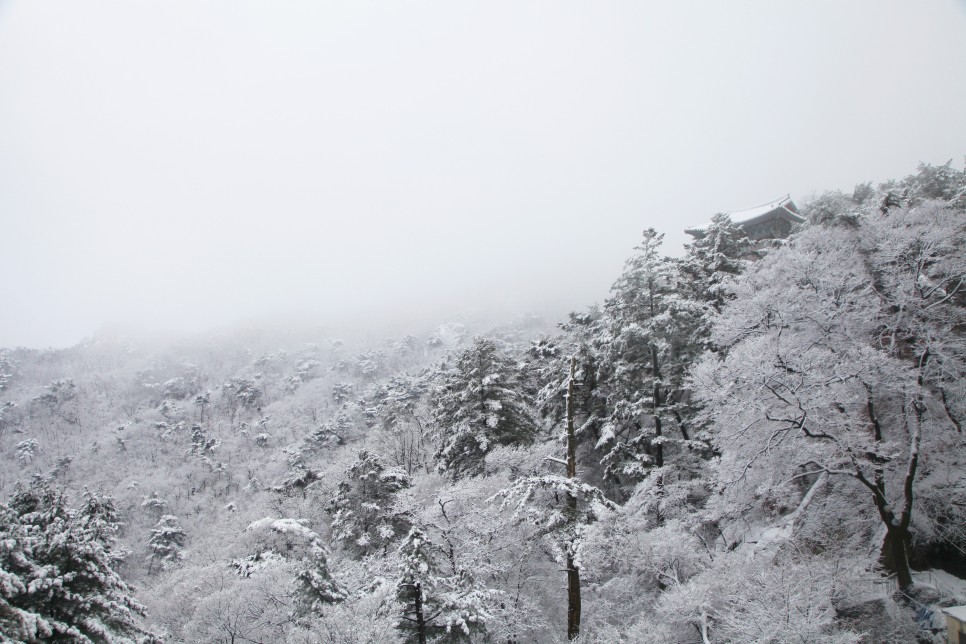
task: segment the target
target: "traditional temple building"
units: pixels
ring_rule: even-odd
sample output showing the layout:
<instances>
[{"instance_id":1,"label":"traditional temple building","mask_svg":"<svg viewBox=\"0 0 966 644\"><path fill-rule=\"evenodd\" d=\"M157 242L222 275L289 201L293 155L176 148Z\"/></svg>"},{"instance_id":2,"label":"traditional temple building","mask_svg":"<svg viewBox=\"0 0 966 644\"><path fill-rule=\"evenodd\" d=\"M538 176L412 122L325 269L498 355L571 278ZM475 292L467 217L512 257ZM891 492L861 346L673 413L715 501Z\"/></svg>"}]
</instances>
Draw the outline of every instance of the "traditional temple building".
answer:
<instances>
[{"instance_id":1,"label":"traditional temple building","mask_svg":"<svg viewBox=\"0 0 966 644\"><path fill-rule=\"evenodd\" d=\"M755 241L770 239L781 239L787 237L795 225L803 223L806 219L800 215L796 206L788 194L780 199L751 208L725 212L731 220L745 231L749 238ZM685 229L685 232L697 238L704 237L704 231L708 224Z\"/></svg>"}]
</instances>

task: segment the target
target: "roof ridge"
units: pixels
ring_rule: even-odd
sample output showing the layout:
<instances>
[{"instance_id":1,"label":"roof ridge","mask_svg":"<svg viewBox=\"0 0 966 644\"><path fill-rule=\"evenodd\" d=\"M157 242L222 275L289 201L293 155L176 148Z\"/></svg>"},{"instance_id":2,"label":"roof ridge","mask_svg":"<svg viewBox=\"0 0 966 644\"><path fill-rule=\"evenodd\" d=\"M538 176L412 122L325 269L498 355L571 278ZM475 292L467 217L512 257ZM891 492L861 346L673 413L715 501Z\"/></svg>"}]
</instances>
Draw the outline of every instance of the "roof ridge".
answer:
<instances>
[{"instance_id":1,"label":"roof ridge","mask_svg":"<svg viewBox=\"0 0 966 644\"><path fill-rule=\"evenodd\" d=\"M785 193L787 194L778 199L764 202L760 204L743 208L724 211L724 214L734 214L756 209L771 205L778 207L783 207L785 203L791 201L790 197L790 193Z\"/></svg>"}]
</instances>

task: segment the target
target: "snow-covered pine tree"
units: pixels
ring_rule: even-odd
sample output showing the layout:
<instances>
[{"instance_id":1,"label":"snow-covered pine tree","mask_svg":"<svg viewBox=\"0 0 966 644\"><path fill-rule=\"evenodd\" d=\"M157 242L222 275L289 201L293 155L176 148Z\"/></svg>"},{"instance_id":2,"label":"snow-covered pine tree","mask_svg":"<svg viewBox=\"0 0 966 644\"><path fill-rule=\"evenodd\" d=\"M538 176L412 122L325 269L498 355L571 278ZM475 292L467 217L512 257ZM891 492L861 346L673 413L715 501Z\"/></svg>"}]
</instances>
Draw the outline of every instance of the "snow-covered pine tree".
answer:
<instances>
[{"instance_id":1,"label":"snow-covered pine tree","mask_svg":"<svg viewBox=\"0 0 966 644\"><path fill-rule=\"evenodd\" d=\"M761 254L741 228L732 222L727 214L717 214L691 243L685 245L685 254L679 262L680 281L678 288L693 300L708 303L718 312L728 299L734 279L744 272L748 262Z\"/></svg>"},{"instance_id":2,"label":"snow-covered pine tree","mask_svg":"<svg viewBox=\"0 0 966 644\"><path fill-rule=\"evenodd\" d=\"M444 375L435 392L433 414L441 436L440 446L436 455L439 469L456 477L481 474L484 470L484 459L491 449L498 445L526 445L533 441L536 428L519 369L494 341L486 338L476 338L473 345L458 355L455 367Z\"/></svg>"},{"instance_id":3,"label":"snow-covered pine tree","mask_svg":"<svg viewBox=\"0 0 966 644\"><path fill-rule=\"evenodd\" d=\"M540 528L539 534L548 538L560 563L564 565L567 575L567 636L570 641L579 638L581 621L580 556L583 528L596 520L600 509L604 507L612 509L616 507L599 488L582 482L577 474L577 439L575 427L576 369L577 359L572 355L565 396L566 406L565 450L566 460L551 458L547 460L566 466L566 476L551 475L536 477L523 477L495 496L503 499L502 505L514 507L513 517L517 520L526 519Z\"/></svg>"},{"instance_id":4,"label":"snow-covered pine tree","mask_svg":"<svg viewBox=\"0 0 966 644\"><path fill-rule=\"evenodd\" d=\"M344 599L345 595L334 579L329 569L326 549L319 538L315 538L311 543L309 556L304 559L296 576L299 586L299 600L305 610L320 612L323 605L339 602Z\"/></svg>"},{"instance_id":5,"label":"snow-covered pine tree","mask_svg":"<svg viewBox=\"0 0 966 644\"><path fill-rule=\"evenodd\" d=\"M674 292L677 284L674 262L658 254L664 237L653 229L646 229L637 252L626 262L624 271L612 287L612 297L605 302L603 338L597 380L606 387L607 415L597 447L603 451L603 459L609 476L621 485L641 481L651 467L663 467L668 427L676 420L683 437L687 436L686 427L667 410L670 392L668 377L671 370L680 368L675 360L678 347L686 343L689 329L675 319L672 301L680 297Z\"/></svg>"},{"instance_id":6,"label":"snow-covered pine tree","mask_svg":"<svg viewBox=\"0 0 966 644\"><path fill-rule=\"evenodd\" d=\"M79 510L69 509L64 493L38 478L28 486L18 486L8 504L0 505L0 630L5 640L33 643L54 641L99 642L122 640L156 641L155 637L139 623L145 609L132 598L130 589L112 567L121 556L113 548L118 527L113 499L86 492L84 504Z\"/></svg>"},{"instance_id":7,"label":"snow-covered pine tree","mask_svg":"<svg viewBox=\"0 0 966 644\"><path fill-rule=\"evenodd\" d=\"M601 365L605 335L606 317L599 307L593 306L583 312L570 314L567 322L560 325L563 332L559 337L537 342L526 351L525 371L534 380L535 398L540 415L554 427L566 417L567 403L563 393L568 387L567 361L570 355L576 357L578 385L570 402L579 423L576 431L580 439L580 449L588 449L592 451L583 462L599 461L601 455L594 447L601 436L601 431L608 417L607 396L607 383L599 380L604 374Z\"/></svg>"},{"instance_id":8,"label":"snow-covered pine tree","mask_svg":"<svg viewBox=\"0 0 966 644\"><path fill-rule=\"evenodd\" d=\"M429 642L469 642L486 633L486 621L491 617L490 608L494 594L481 586L466 570L452 572L447 570L450 566L444 551L430 540L426 532L418 526L413 526L398 549L400 575L397 586L397 598L404 611L399 626L407 641L422 644Z\"/></svg>"},{"instance_id":9,"label":"snow-covered pine tree","mask_svg":"<svg viewBox=\"0 0 966 644\"><path fill-rule=\"evenodd\" d=\"M328 551L319 535L307 526L308 521L290 518L276 519L269 517L255 521L245 528L245 539L249 541L248 556L232 560L231 564L242 578L254 578L266 570L288 567L295 570L296 584L294 594L297 614L301 617L311 614L319 614L324 606L343 601L347 596L329 571Z\"/></svg>"},{"instance_id":10,"label":"snow-covered pine tree","mask_svg":"<svg viewBox=\"0 0 966 644\"><path fill-rule=\"evenodd\" d=\"M547 474L542 476L521 477L508 487L498 492L491 500L501 499L501 507L511 510L510 521L515 522L526 522L538 528L533 537L544 539L554 558L570 574L582 571L581 552L584 528L597 521L603 512L618 508L598 487L583 482L577 477ZM568 636L575 637L574 623L568 620ZM572 608L576 607L568 600Z\"/></svg>"},{"instance_id":11,"label":"snow-covered pine tree","mask_svg":"<svg viewBox=\"0 0 966 644\"><path fill-rule=\"evenodd\" d=\"M387 468L379 456L366 450L360 450L356 461L346 470L343 480L339 483L334 496L327 509L332 518L333 539L342 543L353 555L360 557L371 554L385 554L388 547L409 530L409 518L395 510L396 495L411 485L410 478L400 467Z\"/></svg>"},{"instance_id":12,"label":"snow-covered pine tree","mask_svg":"<svg viewBox=\"0 0 966 644\"><path fill-rule=\"evenodd\" d=\"M944 164L935 166L921 162L916 174L908 176L897 182L890 182L880 187L880 193L886 191L885 198L880 194L880 203L885 211L891 206L917 207L927 200L943 201L947 206L966 211L966 168L960 171L953 168L951 160Z\"/></svg>"},{"instance_id":13,"label":"snow-covered pine tree","mask_svg":"<svg viewBox=\"0 0 966 644\"><path fill-rule=\"evenodd\" d=\"M149 553L147 557L149 575L155 567L163 567L173 562L179 561L183 555L182 551L188 536L175 515L163 515L150 533L148 544Z\"/></svg>"},{"instance_id":14,"label":"snow-covered pine tree","mask_svg":"<svg viewBox=\"0 0 966 644\"><path fill-rule=\"evenodd\" d=\"M644 230L642 242L612 287L612 295L601 309L591 309L584 314L572 314L561 342L572 344L577 360L579 385L574 400L579 434L594 438L594 448L604 467L607 480L628 492L631 486L644 479L653 468L660 468L671 455L684 476L694 476L708 450L700 438L686 381L687 372L708 345L709 327L719 302L726 301L730 285L755 253L745 234L723 216L714 219L705 236L690 246L685 259L675 260L659 255L663 236L652 229ZM556 418L562 417L562 406L556 400L565 383L556 378L541 390L542 411Z\"/></svg>"}]
</instances>

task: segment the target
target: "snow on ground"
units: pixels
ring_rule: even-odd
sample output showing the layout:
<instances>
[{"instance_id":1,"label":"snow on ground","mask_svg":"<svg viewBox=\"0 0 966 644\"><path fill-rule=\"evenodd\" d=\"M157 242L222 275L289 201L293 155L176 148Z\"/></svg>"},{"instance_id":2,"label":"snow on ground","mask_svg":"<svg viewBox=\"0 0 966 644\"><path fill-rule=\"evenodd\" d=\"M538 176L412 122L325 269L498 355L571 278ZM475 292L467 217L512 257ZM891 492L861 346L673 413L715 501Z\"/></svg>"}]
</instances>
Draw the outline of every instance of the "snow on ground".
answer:
<instances>
[{"instance_id":1,"label":"snow on ground","mask_svg":"<svg viewBox=\"0 0 966 644\"><path fill-rule=\"evenodd\" d=\"M966 602L966 580L957 577L941 569L930 569L926 571L913 573L913 577L917 584L934 587L944 595L949 595L962 602Z\"/></svg>"}]
</instances>

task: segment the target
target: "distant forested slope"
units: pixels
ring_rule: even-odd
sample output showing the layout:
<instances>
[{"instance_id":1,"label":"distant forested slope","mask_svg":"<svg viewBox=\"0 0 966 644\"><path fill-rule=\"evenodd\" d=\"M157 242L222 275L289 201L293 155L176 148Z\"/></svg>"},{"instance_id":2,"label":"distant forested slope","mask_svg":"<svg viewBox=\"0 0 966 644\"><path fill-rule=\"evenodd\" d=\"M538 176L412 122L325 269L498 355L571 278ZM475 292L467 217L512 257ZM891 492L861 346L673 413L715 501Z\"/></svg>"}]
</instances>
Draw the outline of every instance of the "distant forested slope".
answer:
<instances>
[{"instance_id":1,"label":"distant forested slope","mask_svg":"<svg viewBox=\"0 0 966 644\"><path fill-rule=\"evenodd\" d=\"M966 171L947 165L922 167L906 179L821 195L801 209L807 221L784 240L753 242L725 216L718 216L678 259L661 255L662 233L647 229L605 302L572 314L555 327L528 316L486 330L449 322L428 333L364 344L313 334L223 333L169 343L101 336L64 351L0 350L0 632L12 641L359 642L555 642L577 634L586 642L787 642L930 641L936 607L966 602L961 586L916 571L935 568L966 578Z\"/></svg>"}]
</instances>

